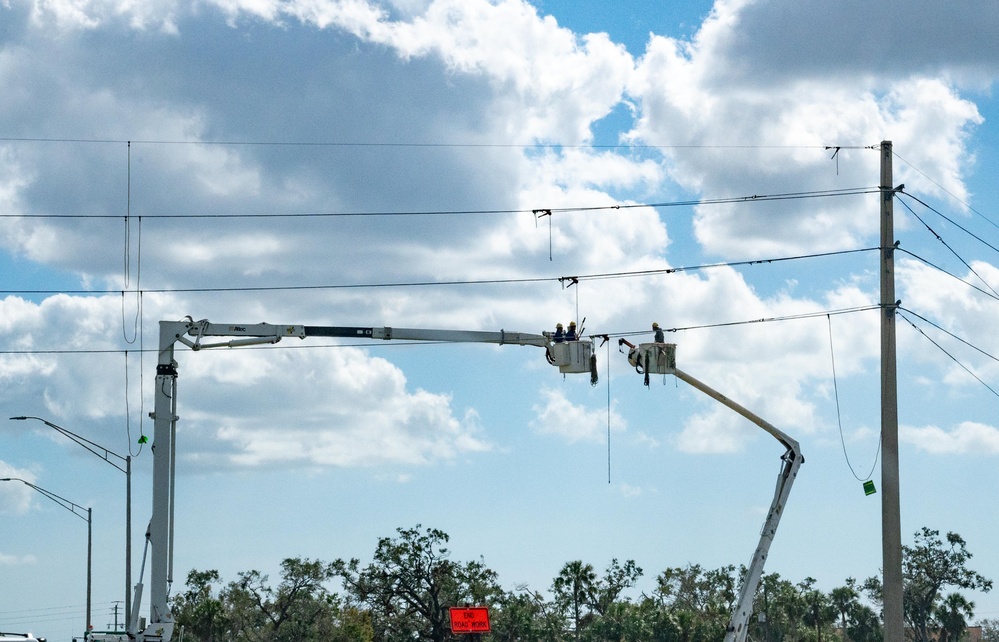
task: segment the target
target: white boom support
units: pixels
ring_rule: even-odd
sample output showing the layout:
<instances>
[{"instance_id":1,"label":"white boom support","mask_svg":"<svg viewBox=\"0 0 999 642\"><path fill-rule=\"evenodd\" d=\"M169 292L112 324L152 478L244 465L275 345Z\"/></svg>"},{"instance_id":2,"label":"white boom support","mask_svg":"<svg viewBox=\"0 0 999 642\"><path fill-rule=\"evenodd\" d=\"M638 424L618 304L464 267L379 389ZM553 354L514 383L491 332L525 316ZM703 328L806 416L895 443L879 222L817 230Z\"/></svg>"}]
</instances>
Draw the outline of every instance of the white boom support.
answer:
<instances>
[{"instance_id":1,"label":"white boom support","mask_svg":"<svg viewBox=\"0 0 999 642\"><path fill-rule=\"evenodd\" d=\"M275 343L284 338L320 337L523 345L545 348L548 361L565 373L596 373L591 340L555 342L545 333L493 332L396 328L342 327L258 324L221 324L189 320L183 321L161 321L155 389L154 424L153 506L147 541L150 550L150 619L148 625L140 633L136 606L126 637L97 633L91 638L108 642L134 640L138 642L170 642L175 622L169 606L169 588L172 582L173 542L173 512L175 464L176 403L177 363L174 359L174 346L178 341L194 350ZM227 341L204 343L204 338L229 337Z\"/></svg>"},{"instance_id":2,"label":"white boom support","mask_svg":"<svg viewBox=\"0 0 999 642\"><path fill-rule=\"evenodd\" d=\"M773 499L761 533L759 542L749 566L725 635L725 642L746 642L748 631L748 623L753 611L753 605L756 591L761 579L766 559L799 467L804 462L798 442L762 418L676 367L675 344L659 343L644 343L630 349L628 356L629 362L642 374L671 374L728 407L757 425L774 437L787 449L781 457L782 463Z\"/></svg>"}]
</instances>

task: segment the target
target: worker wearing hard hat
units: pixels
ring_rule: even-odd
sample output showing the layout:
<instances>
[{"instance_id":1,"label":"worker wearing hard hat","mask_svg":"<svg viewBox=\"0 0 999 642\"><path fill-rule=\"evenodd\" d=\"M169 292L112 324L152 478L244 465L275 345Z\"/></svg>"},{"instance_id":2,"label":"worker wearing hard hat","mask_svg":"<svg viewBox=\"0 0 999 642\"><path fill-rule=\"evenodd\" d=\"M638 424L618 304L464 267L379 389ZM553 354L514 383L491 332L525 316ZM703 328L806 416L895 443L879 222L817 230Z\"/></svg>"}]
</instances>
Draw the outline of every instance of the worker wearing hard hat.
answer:
<instances>
[{"instance_id":1,"label":"worker wearing hard hat","mask_svg":"<svg viewBox=\"0 0 999 642\"><path fill-rule=\"evenodd\" d=\"M659 343L664 343L664 335L663 331L660 327L657 322L653 322L652 327L653 332L654 330L654 342Z\"/></svg>"},{"instance_id":2,"label":"worker wearing hard hat","mask_svg":"<svg viewBox=\"0 0 999 642\"><path fill-rule=\"evenodd\" d=\"M566 341L574 341L578 339L577 334L576 323L575 321L571 321L566 332Z\"/></svg>"},{"instance_id":3,"label":"worker wearing hard hat","mask_svg":"<svg viewBox=\"0 0 999 642\"><path fill-rule=\"evenodd\" d=\"M553 339L555 343L560 343L564 341L565 337L562 323L557 323L555 333L554 331Z\"/></svg>"}]
</instances>

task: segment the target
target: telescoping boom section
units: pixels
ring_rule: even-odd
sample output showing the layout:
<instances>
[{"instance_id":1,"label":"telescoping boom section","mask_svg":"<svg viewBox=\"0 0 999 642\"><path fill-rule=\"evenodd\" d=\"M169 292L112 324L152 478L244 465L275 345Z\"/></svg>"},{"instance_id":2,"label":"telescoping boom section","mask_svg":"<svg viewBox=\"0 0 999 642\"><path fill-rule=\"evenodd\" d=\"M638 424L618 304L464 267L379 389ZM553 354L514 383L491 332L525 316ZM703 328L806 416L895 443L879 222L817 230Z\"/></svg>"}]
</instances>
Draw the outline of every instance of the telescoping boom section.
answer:
<instances>
[{"instance_id":1,"label":"telescoping boom section","mask_svg":"<svg viewBox=\"0 0 999 642\"><path fill-rule=\"evenodd\" d=\"M142 580L136 586L132 619L127 625L127 634L94 633L89 637L96 642L169 642L173 636L174 618L169 607L169 592L173 577L173 504L174 496L175 428L177 420L177 387L178 365L174 358L174 346L179 343L195 351L213 348L236 348L244 346L276 343L284 339L332 338L370 340L392 340L532 346L544 349L547 361L562 373L589 373L595 381L596 365L591 340L556 338L545 331L539 334L503 331L493 332L465 330L295 325L258 324L222 324L188 319L181 321L161 321L155 387L154 426L153 495L151 520L147 533L146 551L150 554L149 622L140 624L138 607L142 593ZM146 557L144 552L142 564L144 572Z\"/></svg>"},{"instance_id":2,"label":"telescoping boom section","mask_svg":"<svg viewBox=\"0 0 999 642\"><path fill-rule=\"evenodd\" d=\"M760 582L768 553L779 523L793 483L803 459L798 442L780 430L747 409L676 367L676 344L655 342L630 346L628 360L638 373L645 375L647 385L650 374L672 375L699 390L753 422L778 440L786 449L781 458L781 467L778 476L774 496L761 533L759 542L747 571L735 608L726 631L725 642L745 642L748 634L748 624L752 613L755 594ZM619 345L627 342L622 340Z\"/></svg>"}]
</instances>

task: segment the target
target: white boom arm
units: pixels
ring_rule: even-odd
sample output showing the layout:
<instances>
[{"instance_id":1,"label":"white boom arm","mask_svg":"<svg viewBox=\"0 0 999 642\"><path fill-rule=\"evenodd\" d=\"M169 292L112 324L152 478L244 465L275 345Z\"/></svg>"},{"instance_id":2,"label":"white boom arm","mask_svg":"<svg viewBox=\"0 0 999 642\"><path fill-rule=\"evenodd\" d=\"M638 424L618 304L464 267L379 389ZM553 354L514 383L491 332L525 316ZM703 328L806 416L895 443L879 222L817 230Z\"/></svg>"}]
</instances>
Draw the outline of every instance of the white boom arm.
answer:
<instances>
[{"instance_id":1,"label":"white boom arm","mask_svg":"<svg viewBox=\"0 0 999 642\"><path fill-rule=\"evenodd\" d=\"M759 543L749 566L724 638L724 642L746 642L748 631L748 623L753 611L755 594L761 579L766 559L799 467L804 461L798 442L762 418L676 367L675 362L675 344L657 343L644 343L628 351L629 362L642 374L671 374L711 397L756 424L780 442L787 449L781 457L782 463L773 499L761 532Z\"/></svg>"},{"instance_id":2,"label":"white boom arm","mask_svg":"<svg viewBox=\"0 0 999 642\"><path fill-rule=\"evenodd\" d=\"M500 331L496 332L391 328L256 324L216 324L206 320L194 321L189 318L185 321L161 321L155 389L154 430L153 510L147 538L150 549L150 622L140 633L136 622L129 625L128 638L141 642L170 642L175 621L169 607L169 587L172 582L173 542L173 514L175 454L177 363L174 359L174 346L178 341L194 350L276 343L284 338L300 338L319 337L524 345L545 348L548 361L565 373L596 372L591 340L555 342L547 335ZM229 337L227 341L203 342L214 337ZM103 636L106 642L113 638Z\"/></svg>"}]
</instances>

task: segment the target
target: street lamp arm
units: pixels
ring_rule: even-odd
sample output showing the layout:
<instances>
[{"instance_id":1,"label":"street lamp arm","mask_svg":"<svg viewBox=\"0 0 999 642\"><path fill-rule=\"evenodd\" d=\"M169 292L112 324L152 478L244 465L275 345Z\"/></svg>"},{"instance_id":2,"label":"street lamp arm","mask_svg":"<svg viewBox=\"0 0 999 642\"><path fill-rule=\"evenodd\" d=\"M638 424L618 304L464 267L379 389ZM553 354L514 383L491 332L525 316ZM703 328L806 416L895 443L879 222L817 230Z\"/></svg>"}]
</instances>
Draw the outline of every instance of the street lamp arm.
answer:
<instances>
[{"instance_id":1,"label":"street lamp arm","mask_svg":"<svg viewBox=\"0 0 999 642\"><path fill-rule=\"evenodd\" d=\"M86 593L86 631L85 638L91 633L92 629L92 522L92 509L83 507L50 491L21 478L13 477L0 478L0 482L9 481L18 481L33 489L87 522L88 529L87 534L87 570ZM76 508L86 512L85 517L76 512Z\"/></svg>"},{"instance_id":2,"label":"street lamp arm","mask_svg":"<svg viewBox=\"0 0 999 642\"><path fill-rule=\"evenodd\" d=\"M32 419L41 422L72 440L90 452L94 454L122 472L127 474L126 468L112 460L108 457L114 457L123 462L127 461L126 457L114 452L109 449L86 438L42 418L34 416L17 416L9 418L12 420L25 420Z\"/></svg>"},{"instance_id":3,"label":"street lamp arm","mask_svg":"<svg viewBox=\"0 0 999 642\"><path fill-rule=\"evenodd\" d=\"M35 490L80 518L89 523L90 519L89 514L89 509L79 505L50 491L18 477L9 477L7 478L0 478L0 481L18 481ZM77 509L86 513L89 516L84 516L77 512Z\"/></svg>"}]
</instances>

